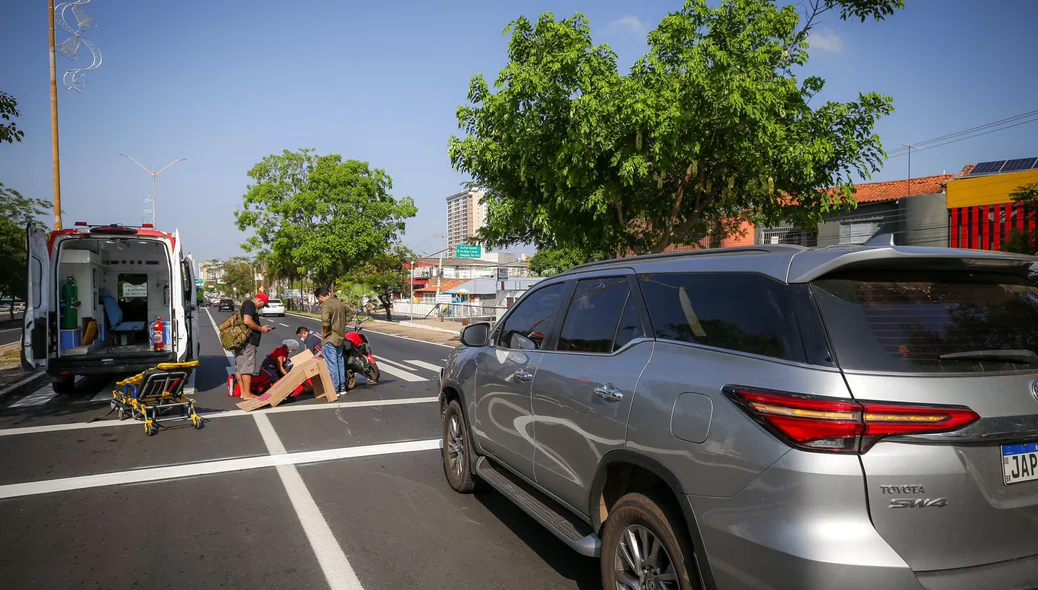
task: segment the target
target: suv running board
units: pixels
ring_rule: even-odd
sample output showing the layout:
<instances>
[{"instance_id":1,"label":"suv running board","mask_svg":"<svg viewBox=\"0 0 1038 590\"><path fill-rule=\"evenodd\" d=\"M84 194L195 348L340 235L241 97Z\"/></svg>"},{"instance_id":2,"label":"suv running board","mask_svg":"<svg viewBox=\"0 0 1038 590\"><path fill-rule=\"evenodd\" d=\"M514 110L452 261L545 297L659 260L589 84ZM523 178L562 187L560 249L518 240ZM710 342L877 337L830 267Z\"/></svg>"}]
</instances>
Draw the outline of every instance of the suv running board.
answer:
<instances>
[{"instance_id":1,"label":"suv running board","mask_svg":"<svg viewBox=\"0 0 1038 590\"><path fill-rule=\"evenodd\" d=\"M482 455L476 462L476 475L500 492L576 552L589 557L596 557L600 555L600 540L587 524L573 516L566 510L506 470Z\"/></svg>"}]
</instances>

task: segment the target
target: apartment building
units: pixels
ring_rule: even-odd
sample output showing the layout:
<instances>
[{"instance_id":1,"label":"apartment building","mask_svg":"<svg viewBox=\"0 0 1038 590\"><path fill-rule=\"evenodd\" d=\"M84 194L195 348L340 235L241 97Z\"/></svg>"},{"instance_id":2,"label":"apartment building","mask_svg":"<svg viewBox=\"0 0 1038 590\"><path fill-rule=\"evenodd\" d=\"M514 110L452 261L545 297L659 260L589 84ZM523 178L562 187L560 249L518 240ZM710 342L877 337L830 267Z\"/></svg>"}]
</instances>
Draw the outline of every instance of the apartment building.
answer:
<instances>
[{"instance_id":1,"label":"apartment building","mask_svg":"<svg viewBox=\"0 0 1038 590\"><path fill-rule=\"evenodd\" d=\"M487 214L487 205L483 198L486 190L480 189L466 189L460 192L447 197L447 244L449 253L453 253L456 245L467 243L486 222Z\"/></svg>"}]
</instances>

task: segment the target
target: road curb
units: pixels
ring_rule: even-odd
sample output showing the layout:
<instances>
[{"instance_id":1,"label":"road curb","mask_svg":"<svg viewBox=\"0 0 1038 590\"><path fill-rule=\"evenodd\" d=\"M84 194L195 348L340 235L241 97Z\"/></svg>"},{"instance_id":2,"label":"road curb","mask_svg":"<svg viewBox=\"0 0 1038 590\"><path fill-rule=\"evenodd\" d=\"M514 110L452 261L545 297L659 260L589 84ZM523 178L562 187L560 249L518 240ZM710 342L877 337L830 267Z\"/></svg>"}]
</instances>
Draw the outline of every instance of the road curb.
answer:
<instances>
[{"instance_id":1,"label":"road curb","mask_svg":"<svg viewBox=\"0 0 1038 590\"><path fill-rule=\"evenodd\" d=\"M38 371L13 384L7 386L0 391L0 398L17 393L23 390L28 389L36 385L38 381L42 380L46 377L46 373L43 371Z\"/></svg>"},{"instance_id":2,"label":"road curb","mask_svg":"<svg viewBox=\"0 0 1038 590\"><path fill-rule=\"evenodd\" d=\"M456 336L458 333L458 331L449 329L429 326L407 322L400 322L396 325L418 329L422 329L432 331L451 334ZM382 320L375 320L378 321Z\"/></svg>"}]
</instances>

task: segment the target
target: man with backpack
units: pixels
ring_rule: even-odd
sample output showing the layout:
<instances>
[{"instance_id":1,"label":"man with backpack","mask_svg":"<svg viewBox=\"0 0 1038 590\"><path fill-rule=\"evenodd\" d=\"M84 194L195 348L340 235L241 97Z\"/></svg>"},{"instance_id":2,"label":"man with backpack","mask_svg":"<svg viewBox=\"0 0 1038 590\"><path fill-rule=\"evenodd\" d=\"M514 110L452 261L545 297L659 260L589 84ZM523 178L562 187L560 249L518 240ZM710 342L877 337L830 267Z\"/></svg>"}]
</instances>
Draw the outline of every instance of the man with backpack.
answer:
<instances>
[{"instance_id":1,"label":"man with backpack","mask_svg":"<svg viewBox=\"0 0 1038 590\"><path fill-rule=\"evenodd\" d=\"M259 292L253 299L243 302L240 308L240 312L243 324L249 329L248 337L244 345L234 350L235 358L235 376L240 388L242 399L251 399L255 398L250 389L252 378L258 372L257 359L257 350L260 343L262 334L272 331L273 327L260 324L258 311L268 303L268 295Z\"/></svg>"}]
</instances>

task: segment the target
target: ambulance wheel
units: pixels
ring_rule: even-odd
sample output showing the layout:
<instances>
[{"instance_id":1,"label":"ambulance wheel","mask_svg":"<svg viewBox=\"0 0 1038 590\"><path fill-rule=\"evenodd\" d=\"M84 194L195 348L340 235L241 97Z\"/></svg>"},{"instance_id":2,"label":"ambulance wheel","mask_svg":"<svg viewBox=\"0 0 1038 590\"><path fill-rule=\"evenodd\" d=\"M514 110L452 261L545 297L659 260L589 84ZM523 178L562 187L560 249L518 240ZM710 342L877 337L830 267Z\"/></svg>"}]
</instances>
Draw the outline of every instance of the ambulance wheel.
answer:
<instances>
[{"instance_id":1,"label":"ambulance wheel","mask_svg":"<svg viewBox=\"0 0 1038 590\"><path fill-rule=\"evenodd\" d=\"M75 388L75 375L59 375L52 378L52 387L55 393L60 394L66 394L73 393Z\"/></svg>"}]
</instances>

